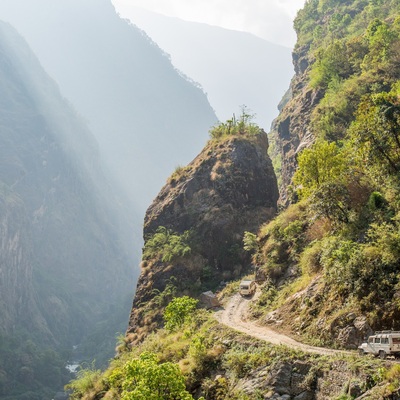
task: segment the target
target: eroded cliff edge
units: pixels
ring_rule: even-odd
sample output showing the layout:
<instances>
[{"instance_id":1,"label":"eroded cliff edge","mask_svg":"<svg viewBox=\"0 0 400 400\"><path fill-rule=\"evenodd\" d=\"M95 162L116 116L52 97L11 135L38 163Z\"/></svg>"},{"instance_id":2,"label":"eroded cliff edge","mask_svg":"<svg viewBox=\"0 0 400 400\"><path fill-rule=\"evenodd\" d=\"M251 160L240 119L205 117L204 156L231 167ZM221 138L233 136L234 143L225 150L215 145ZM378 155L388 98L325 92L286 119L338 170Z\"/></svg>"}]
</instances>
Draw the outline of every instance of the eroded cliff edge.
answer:
<instances>
[{"instance_id":1,"label":"eroded cliff edge","mask_svg":"<svg viewBox=\"0 0 400 400\"><path fill-rule=\"evenodd\" d=\"M143 262L129 323L128 334L132 340L140 339L148 332L160 326L163 306L171 294L189 294L196 297L204 290L215 289L221 281L236 279L251 269L251 262L248 256L243 250L243 237L245 230L256 233L260 224L271 219L276 213L279 194L275 174L268 153L268 138L265 132L261 130L255 135L240 135L210 140L204 149L188 166L179 168L174 172L146 212L144 224L144 239L147 244L162 226L168 234L177 236L186 234L189 251L186 255L178 255L170 261L162 261L163 256L157 252Z\"/></svg>"}]
</instances>

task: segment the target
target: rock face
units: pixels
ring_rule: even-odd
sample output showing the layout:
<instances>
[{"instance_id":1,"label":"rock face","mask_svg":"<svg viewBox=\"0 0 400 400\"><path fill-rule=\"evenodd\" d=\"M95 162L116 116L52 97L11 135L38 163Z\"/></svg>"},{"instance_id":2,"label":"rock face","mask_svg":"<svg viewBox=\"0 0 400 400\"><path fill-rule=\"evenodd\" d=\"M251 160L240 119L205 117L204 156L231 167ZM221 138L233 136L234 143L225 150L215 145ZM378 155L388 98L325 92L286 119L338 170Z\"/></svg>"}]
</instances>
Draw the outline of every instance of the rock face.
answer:
<instances>
[{"instance_id":1,"label":"rock face","mask_svg":"<svg viewBox=\"0 0 400 400\"><path fill-rule=\"evenodd\" d=\"M30 331L38 331L49 339L51 335L36 305L32 280L33 273L31 261L32 257L31 234L29 227L27 212L21 199L2 185L0 189L0 310L0 335L12 335L14 327L20 325L22 321Z\"/></svg>"},{"instance_id":2,"label":"rock face","mask_svg":"<svg viewBox=\"0 0 400 400\"><path fill-rule=\"evenodd\" d=\"M349 313L341 316L335 319L331 324L331 331L333 337L337 338L337 341L342 347L352 349L357 349L359 345L374 333L374 332L368 323L366 316L358 316L354 313Z\"/></svg>"},{"instance_id":3,"label":"rock face","mask_svg":"<svg viewBox=\"0 0 400 400\"><path fill-rule=\"evenodd\" d=\"M279 364L272 370L268 367L258 369L247 378L239 381L238 388L242 390L250 396L255 394L256 390L268 391L265 398L270 399L277 399L314 400L315 398L313 391L315 384L316 377L310 371L312 366L305 362L297 361L292 364L283 362Z\"/></svg>"},{"instance_id":4,"label":"rock face","mask_svg":"<svg viewBox=\"0 0 400 400\"><path fill-rule=\"evenodd\" d=\"M155 233L158 227L162 226L180 234L188 230L191 231L191 253L189 257L168 264L152 259L142 271L139 281L130 321L129 332L135 332L138 326L143 326L143 320L140 316L142 304L155 296L150 293L155 289L162 292L171 276L178 278L178 291L198 295L200 289L210 289L206 285L217 286L220 281L237 278L250 267L249 257L242 251L244 231L256 232L262 223L272 218L276 212L278 195L277 183L270 159L267 154L268 146L268 136L262 131L258 135L251 137L233 136L217 141L210 141L203 151L188 166L175 171L147 211L144 226L144 234L145 240Z\"/></svg>"},{"instance_id":5,"label":"rock face","mask_svg":"<svg viewBox=\"0 0 400 400\"><path fill-rule=\"evenodd\" d=\"M267 153L268 147L267 135L263 133L252 139L236 137L220 143L210 143L198 157L181 172L181 176L172 176L147 211L144 226L144 234L145 238L156 230L158 226L164 226L180 233L192 229L201 240L202 248L201 252L216 268L229 269L232 265L226 265L224 257L218 257L227 245L242 239L242 235L245 230L256 232L262 222L266 221L275 213L278 193L275 175ZM212 262L217 259L217 264Z\"/></svg>"},{"instance_id":6,"label":"rock face","mask_svg":"<svg viewBox=\"0 0 400 400\"><path fill-rule=\"evenodd\" d=\"M0 101L0 247L0 325L0 333L12 334L19 329L24 329L36 335L45 343L70 348L91 331L99 320L103 320L109 307L113 304L118 310L124 298L133 292L133 279L128 251L120 234L129 228L120 224L122 211L112 206L116 202L103 175L96 143L86 126L62 97L56 85L48 76L23 39L8 24L0 23L0 89L2 93Z\"/></svg>"},{"instance_id":7,"label":"rock face","mask_svg":"<svg viewBox=\"0 0 400 400\"><path fill-rule=\"evenodd\" d=\"M289 100L285 100L280 108L281 112L277 119L273 122L271 133L274 139L276 145L274 157L278 158L281 162L281 166L280 176L281 180L280 187L280 202L287 205L290 201L288 189L297 166L296 158L299 152L313 143L315 138L310 126L311 113L323 96L320 91L310 89L308 84L309 51L308 47L297 47L293 53L293 61L295 69L295 75L291 83L289 91Z\"/></svg>"}]
</instances>

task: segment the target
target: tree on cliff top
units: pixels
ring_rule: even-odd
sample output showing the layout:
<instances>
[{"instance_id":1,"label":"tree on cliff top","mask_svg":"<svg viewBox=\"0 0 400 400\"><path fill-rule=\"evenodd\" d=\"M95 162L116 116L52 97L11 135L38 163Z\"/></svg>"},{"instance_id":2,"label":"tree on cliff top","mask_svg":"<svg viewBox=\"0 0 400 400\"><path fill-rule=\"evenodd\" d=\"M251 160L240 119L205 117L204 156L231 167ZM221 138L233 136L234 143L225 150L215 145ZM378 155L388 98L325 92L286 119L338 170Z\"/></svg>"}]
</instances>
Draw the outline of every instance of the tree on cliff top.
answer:
<instances>
[{"instance_id":1,"label":"tree on cliff top","mask_svg":"<svg viewBox=\"0 0 400 400\"><path fill-rule=\"evenodd\" d=\"M251 114L247 107L243 105L242 108L242 112L238 120L234 113L232 119L228 120L224 123L222 122L214 126L209 132L212 139L220 139L228 136L241 135L249 135L251 136L259 134L262 130L258 125L253 122L255 116Z\"/></svg>"}]
</instances>

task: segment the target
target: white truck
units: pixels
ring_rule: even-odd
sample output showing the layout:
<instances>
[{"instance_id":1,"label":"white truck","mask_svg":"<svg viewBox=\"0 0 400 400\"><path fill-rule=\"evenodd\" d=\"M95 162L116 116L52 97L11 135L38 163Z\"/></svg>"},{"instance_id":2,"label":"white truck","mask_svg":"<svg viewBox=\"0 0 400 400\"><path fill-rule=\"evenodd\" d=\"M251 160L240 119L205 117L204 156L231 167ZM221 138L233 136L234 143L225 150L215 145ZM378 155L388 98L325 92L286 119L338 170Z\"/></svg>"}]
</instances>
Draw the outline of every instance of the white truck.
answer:
<instances>
[{"instance_id":1,"label":"white truck","mask_svg":"<svg viewBox=\"0 0 400 400\"><path fill-rule=\"evenodd\" d=\"M239 292L241 296L252 296L255 292L256 288L256 284L255 281L249 280L242 280L240 283L239 288Z\"/></svg>"},{"instance_id":2,"label":"white truck","mask_svg":"<svg viewBox=\"0 0 400 400\"><path fill-rule=\"evenodd\" d=\"M358 348L361 355L368 354L372 354L378 356L382 359L385 359L388 355L399 356L400 354L400 331L378 331L373 335L369 336L367 342L361 344Z\"/></svg>"}]
</instances>

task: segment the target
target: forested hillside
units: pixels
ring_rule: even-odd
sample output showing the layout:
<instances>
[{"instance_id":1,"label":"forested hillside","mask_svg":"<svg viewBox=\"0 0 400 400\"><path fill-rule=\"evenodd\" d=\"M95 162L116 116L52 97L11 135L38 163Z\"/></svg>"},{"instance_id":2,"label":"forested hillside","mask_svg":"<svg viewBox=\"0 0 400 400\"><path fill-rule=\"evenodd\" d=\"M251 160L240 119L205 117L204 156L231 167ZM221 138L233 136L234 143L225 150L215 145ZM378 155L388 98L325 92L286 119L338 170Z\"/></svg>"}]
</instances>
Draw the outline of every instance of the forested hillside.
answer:
<instances>
[{"instance_id":1,"label":"forested hillside","mask_svg":"<svg viewBox=\"0 0 400 400\"><path fill-rule=\"evenodd\" d=\"M307 299L300 297L283 312L288 318L300 308L303 318L291 322L291 329L314 341L338 345L339 336L343 345L348 345L343 329L354 324L356 317L364 317L373 329L400 329L399 291L399 203L400 133L399 82L400 10L398 1L308 1L294 22L299 37L295 52L297 74L292 86L292 96L276 123L275 139L276 149L276 165L281 165L281 183L292 183L280 192L286 201L292 203L274 222L261 228L259 236L259 249L255 256L260 271L271 279L260 304L271 304L261 308L264 313L282 303L283 297L314 282L314 289ZM351 313L350 321L344 316Z\"/></svg>"}]
</instances>

